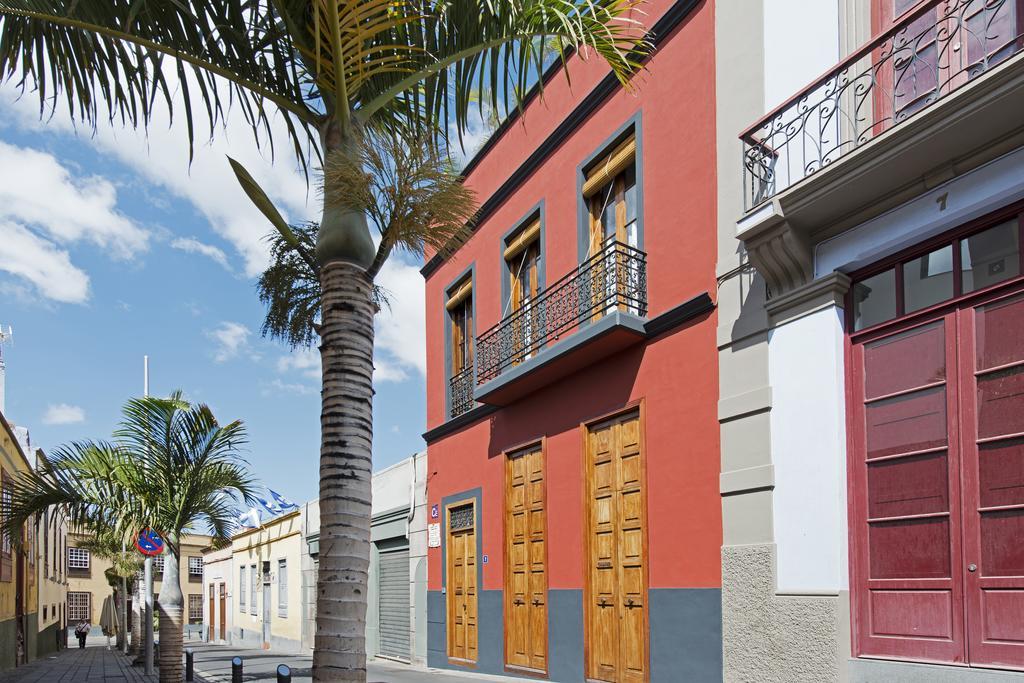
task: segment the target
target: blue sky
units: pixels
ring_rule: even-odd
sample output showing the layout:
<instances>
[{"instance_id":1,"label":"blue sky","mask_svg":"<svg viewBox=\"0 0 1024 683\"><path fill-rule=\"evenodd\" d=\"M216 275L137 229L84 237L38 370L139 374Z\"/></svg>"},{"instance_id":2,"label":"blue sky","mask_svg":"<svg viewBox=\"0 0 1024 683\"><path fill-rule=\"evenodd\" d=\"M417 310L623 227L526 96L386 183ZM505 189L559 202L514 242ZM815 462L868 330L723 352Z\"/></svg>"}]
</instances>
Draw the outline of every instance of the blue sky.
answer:
<instances>
[{"instance_id":1,"label":"blue sky","mask_svg":"<svg viewBox=\"0 0 1024 683\"><path fill-rule=\"evenodd\" d=\"M4 349L7 366L6 417L30 429L34 447L50 448L71 440L109 437L125 398L142 393L142 355L151 358L151 394L165 394L178 387L192 400L208 403L221 420L241 419L248 425L250 441L245 454L256 476L271 488L298 502L317 496L319 439L319 363L317 351L293 351L258 334L264 312L253 285L267 258L263 237L272 228L249 204L230 173L224 154L240 159L292 221L316 218L316 197L284 153L273 163L257 151L240 117L233 115L211 143L200 144L190 169L184 132L160 108L148 136L122 129L77 130L64 111L41 123L34 93L20 99L10 86L0 86L0 323L14 327L13 343ZM374 460L379 469L422 449L425 418L423 292L418 263L400 255L386 267L379 281L392 295L392 307L378 317Z\"/></svg>"}]
</instances>

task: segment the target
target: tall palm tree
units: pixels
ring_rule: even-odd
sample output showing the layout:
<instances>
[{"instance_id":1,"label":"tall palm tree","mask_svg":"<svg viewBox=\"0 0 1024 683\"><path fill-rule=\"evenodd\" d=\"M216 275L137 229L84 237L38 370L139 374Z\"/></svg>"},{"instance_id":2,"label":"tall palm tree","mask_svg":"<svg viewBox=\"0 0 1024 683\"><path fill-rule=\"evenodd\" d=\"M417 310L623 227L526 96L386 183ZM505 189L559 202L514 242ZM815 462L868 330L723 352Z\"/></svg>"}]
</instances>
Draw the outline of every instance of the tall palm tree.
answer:
<instances>
[{"instance_id":1,"label":"tall palm tree","mask_svg":"<svg viewBox=\"0 0 1024 683\"><path fill-rule=\"evenodd\" d=\"M204 118L215 131L230 104L241 109L254 134L254 145L274 138L274 121L283 121L286 143L304 169L358 166L367 136L380 131L438 145L446 144L449 123L462 137L484 92L493 110L505 111L516 104L553 58L565 65L571 53L604 59L624 85L651 50L633 0L0 0L0 75L38 92L42 114L65 104L72 117L92 126L115 118L140 128L149 124L157 99L184 116L191 150L196 118ZM365 681L365 601L368 570L372 425L373 321L377 306L373 279L394 248L415 252L443 248L456 234L438 222L404 232L379 223L376 247L367 220L368 209L324 176L324 199L313 250L306 247L245 168L232 160L233 171L246 192L319 281L322 298L318 324L322 365L320 487L321 545L314 680Z\"/></svg>"},{"instance_id":2,"label":"tall palm tree","mask_svg":"<svg viewBox=\"0 0 1024 683\"><path fill-rule=\"evenodd\" d=\"M166 546L162 587L158 603L160 622L160 683L176 683L183 679L182 660L183 604L179 575L182 536L190 529L208 529L215 543L228 541L237 515L236 503L253 504L253 482L236 450L247 440L244 426L239 420L222 426L206 405L191 405L177 391L168 398L147 397L127 401L121 422L112 442L77 442L56 450L37 471L22 474L15 482L15 492L8 517L4 522L9 531L17 529L35 514L52 506L66 516L72 528L103 529L113 538L126 540L146 528L160 531Z\"/></svg>"}]
</instances>

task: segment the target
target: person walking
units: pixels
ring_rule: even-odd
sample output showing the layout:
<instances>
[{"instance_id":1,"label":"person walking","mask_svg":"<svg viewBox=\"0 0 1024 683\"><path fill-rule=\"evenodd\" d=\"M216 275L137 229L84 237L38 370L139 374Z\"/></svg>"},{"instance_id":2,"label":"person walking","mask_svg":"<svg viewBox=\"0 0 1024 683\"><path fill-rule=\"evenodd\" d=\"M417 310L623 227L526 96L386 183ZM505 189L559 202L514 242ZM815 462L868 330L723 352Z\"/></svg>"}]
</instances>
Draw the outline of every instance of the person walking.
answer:
<instances>
[{"instance_id":1,"label":"person walking","mask_svg":"<svg viewBox=\"0 0 1024 683\"><path fill-rule=\"evenodd\" d=\"M75 629L75 634L78 639L80 648L85 648L87 636L91 628L91 624L87 618L79 621Z\"/></svg>"}]
</instances>

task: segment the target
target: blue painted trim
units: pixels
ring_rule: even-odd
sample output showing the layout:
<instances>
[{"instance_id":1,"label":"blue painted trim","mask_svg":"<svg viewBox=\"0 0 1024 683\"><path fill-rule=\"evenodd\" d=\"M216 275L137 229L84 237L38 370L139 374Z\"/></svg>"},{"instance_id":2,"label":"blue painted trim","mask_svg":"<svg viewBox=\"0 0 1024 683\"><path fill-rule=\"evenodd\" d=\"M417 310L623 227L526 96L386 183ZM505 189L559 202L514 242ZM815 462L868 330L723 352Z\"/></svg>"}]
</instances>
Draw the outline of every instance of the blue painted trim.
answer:
<instances>
[{"instance_id":1,"label":"blue painted trim","mask_svg":"<svg viewBox=\"0 0 1024 683\"><path fill-rule=\"evenodd\" d=\"M474 399L480 401L489 394L528 375L533 373L587 344L620 328L628 330L636 334L638 343L645 337L645 320L628 312L615 310L550 346L540 349L534 357L503 372L497 377L474 388Z\"/></svg>"},{"instance_id":2,"label":"blue painted trim","mask_svg":"<svg viewBox=\"0 0 1024 683\"><path fill-rule=\"evenodd\" d=\"M520 231L529 225L535 218L539 218L540 226L540 233L538 238L540 246L540 262L538 272L538 292L543 291L546 281L546 267L547 263L546 250L546 233L545 200L543 199L535 205L507 231L503 235L499 242L500 282L501 299L499 308L500 312L500 319L504 320L507 314L507 310L510 294L510 272L509 265L504 256L504 251L513 237Z\"/></svg>"},{"instance_id":3,"label":"blue painted trim","mask_svg":"<svg viewBox=\"0 0 1024 683\"><path fill-rule=\"evenodd\" d=\"M471 285L473 327L472 334L473 341L475 345L477 319L476 308L477 299L476 278L476 264L474 260L441 290L441 313L443 318L445 365L444 377L445 399L445 420L450 419L451 411L451 404L450 381L452 374L452 329L451 318L446 308L446 304L454 287L465 279L467 274L469 274Z\"/></svg>"},{"instance_id":4,"label":"blue painted trim","mask_svg":"<svg viewBox=\"0 0 1024 683\"><path fill-rule=\"evenodd\" d=\"M633 115L622 124L577 166L576 175L576 188L578 219L578 263L582 264L586 260L589 243L589 211L582 191L585 180L585 172L598 160L609 153L632 133L635 137L636 143L635 167L637 195L637 248L644 251L644 192L642 116L642 109Z\"/></svg>"}]
</instances>

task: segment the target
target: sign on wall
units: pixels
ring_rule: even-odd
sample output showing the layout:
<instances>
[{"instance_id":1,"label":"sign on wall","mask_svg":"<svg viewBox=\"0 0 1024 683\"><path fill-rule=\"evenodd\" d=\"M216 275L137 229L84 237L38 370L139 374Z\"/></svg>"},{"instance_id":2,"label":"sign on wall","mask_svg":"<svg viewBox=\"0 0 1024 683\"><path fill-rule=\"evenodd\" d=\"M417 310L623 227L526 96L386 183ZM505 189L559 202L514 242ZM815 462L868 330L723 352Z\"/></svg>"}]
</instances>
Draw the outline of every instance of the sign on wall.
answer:
<instances>
[{"instance_id":1,"label":"sign on wall","mask_svg":"<svg viewBox=\"0 0 1024 683\"><path fill-rule=\"evenodd\" d=\"M428 524L428 547L435 548L440 547L441 543L440 523Z\"/></svg>"}]
</instances>

